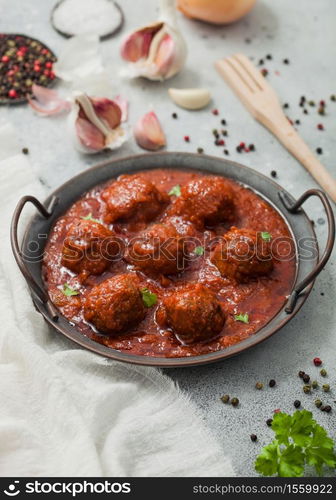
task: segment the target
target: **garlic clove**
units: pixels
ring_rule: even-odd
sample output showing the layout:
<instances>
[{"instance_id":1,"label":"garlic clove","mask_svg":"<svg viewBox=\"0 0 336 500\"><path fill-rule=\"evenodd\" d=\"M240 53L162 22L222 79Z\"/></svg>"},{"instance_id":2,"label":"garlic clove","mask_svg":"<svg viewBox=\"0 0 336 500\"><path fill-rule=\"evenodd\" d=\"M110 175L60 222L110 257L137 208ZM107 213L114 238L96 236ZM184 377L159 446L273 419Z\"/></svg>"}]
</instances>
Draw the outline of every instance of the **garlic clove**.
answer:
<instances>
[{"instance_id":1,"label":"garlic clove","mask_svg":"<svg viewBox=\"0 0 336 500\"><path fill-rule=\"evenodd\" d=\"M164 77L167 75L172 65L175 55L176 50L175 43L172 37L167 32L163 38L161 42L155 55L155 63L160 73Z\"/></svg>"},{"instance_id":2,"label":"garlic clove","mask_svg":"<svg viewBox=\"0 0 336 500\"><path fill-rule=\"evenodd\" d=\"M115 97L114 102L116 102L121 110L122 113L121 118L121 122L123 122L127 121L128 117L128 101L121 96L119 95Z\"/></svg>"},{"instance_id":3,"label":"garlic clove","mask_svg":"<svg viewBox=\"0 0 336 500\"><path fill-rule=\"evenodd\" d=\"M159 149L166 145L166 138L159 121L157 115L152 111L142 116L136 124L134 128L134 135L138 145L144 149L154 151Z\"/></svg>"},{"instance_id":4,"label":"garlic clove","mask_svg":"<svg viewBox=\"0 0 336 500\"><path fill-rule=\"evenodd\" d=\"M113 129L118 126L121 122L122 116L122 112L120 107L116 102L106 98L91 98L92 105L96 113L109 127Z\"/></svg>"},{"instance_id":5,"label":"garlic clove","mask_svg":"<svg viewBox=\"0 0 336 500\"><path fill-rule=\"evenodd\" d=\"M99 151L105 149L105 137L103 133L93 125L84 117L79 116L76 121L75 128L76 126L76 132L79 140L84 147L89 149L93 151Z\"/></svg>"},{"instance_id":6,"label":"garlic clove","mask_svg":"<svg viewBox=\"0 0 336 500\"><path fill-rule=\"evenodd\" d=\"M207 89L203 88L191 88L183 89L171 88L167 91L170 97L174 103L183 108L191 110L195 110L200 109L208 105L211 99L210 93Z\"/></svg>"},{"instance_id":7,"label":"garlic clove","mask_svg":"<svg viewBox=\"0 0 336 500\"><path fill-rule=\"evenodd\" d=\"M142 76L152 80L161 80L169 78L173 76L180 71L184 64L186 59L187 51L185 42L177 26L174 0L161 0L161 11L160 20L157 22L139 29L127 36L122 45L121 50L121 56L130 63L129 68L129 75L133 77Z\"/></svg>"},{"instance_id":8,"label":"garlic clove","mask_svg":"<svg viewBox=\"0 0 336 500\"><path fill-rule=\"evenodd\" d=\"M64 99L60 98L59 94L54 90L43 87L33 83L32 90L32 96L27 96L28 103L33 110L42 115L47 116L58 114L64 111L69 111L71 107L70 102Z\"/></svg>"},{"instance_id":9,"label":"garlic clove","mask_svg":"<svg viewBox=\"0 0 336 500\"><path fill-rule=\"evenodd\" d=\"M133 63L138 61L143 58L147 57L149 52L151 43L155 35L162 27L164 23L158 22L140 29L129 35L127 35L122 44L121 51L121 55L123 59L129 62Z\"/></svg>"}]
</instances>

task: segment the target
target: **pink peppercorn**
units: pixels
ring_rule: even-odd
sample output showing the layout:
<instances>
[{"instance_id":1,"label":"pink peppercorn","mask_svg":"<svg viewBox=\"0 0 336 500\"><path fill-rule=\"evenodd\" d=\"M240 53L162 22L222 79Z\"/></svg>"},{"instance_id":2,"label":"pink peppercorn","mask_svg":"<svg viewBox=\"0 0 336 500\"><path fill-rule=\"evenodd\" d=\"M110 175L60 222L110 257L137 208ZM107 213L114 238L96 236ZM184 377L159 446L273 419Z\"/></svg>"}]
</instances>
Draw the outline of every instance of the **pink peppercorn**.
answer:
<instances>
[{"instance_id":1,"label":"pink peppercorn","mask_svg":"<svg viewBox=\"0 0 336 500\"><path fill-rule=\"evenodd\" d=\"M320 366L322 364L322 360L318 357L315 357L313 360L314 365L316 366Z\"/></svg>"}]
</instances>

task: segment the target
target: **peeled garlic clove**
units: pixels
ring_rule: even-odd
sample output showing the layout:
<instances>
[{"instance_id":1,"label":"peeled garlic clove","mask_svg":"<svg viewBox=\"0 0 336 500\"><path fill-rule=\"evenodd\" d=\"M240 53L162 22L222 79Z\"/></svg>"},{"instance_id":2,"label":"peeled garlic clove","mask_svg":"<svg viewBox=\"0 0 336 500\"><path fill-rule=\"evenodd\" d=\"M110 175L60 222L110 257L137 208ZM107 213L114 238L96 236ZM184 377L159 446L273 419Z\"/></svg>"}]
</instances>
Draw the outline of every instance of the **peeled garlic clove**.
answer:
<instances>
[{"instance_id":1,"label":"peeled garlic clove","mask_svg":"<svg viewBox=\"0 0 336 500\"><path fill-rule=\"evenodd\" d=\"M91 98L85 94L81 93L75 93L73 101L72 110L69 116L68 126L73 139L74 145L79 152L90 154L98 152L104 149L115 149L121 146L127 138L127 134L125 129L121 127L122 111L116 102L105 98Z\"/></svg>"},{"instance_id":2,"label":"peeled garlic clove","mask_svg":"<svg viewBox=\"0 0 336 500\"><path fill-rule=\"evenodd\" d=\"M154 112L149 112L139 119L137 123L134 128L134 135L138 145L144 149L154 151L159 149L166 145L166 139L157 116Z\"/></svg>"},{"instance_id":3,"label":"peeled garlic clove","mask_svg":"<svg viewBox=\"0 0 336 500\"><path fill-rule=\"evenodd\" d=\"M33 110L42 115L47 116L58 114L64 111L70 111L71 106L70 102L61 98L58 93L54 90L43 87L33 83L32 90L32 96L27 96L28 103Z\"/></svg>"},{"instance_id":4,"label":"peeled garlic clove","mask_svg":"<svg viewBox=\"0 0 336 500\"><path fill-rule=\"evenodd\" d=\"M152 80L161 80L169 78L178 73L185 63L187 52L185 42L177 26L174 0L161 0L161 19L157 22L139 29L127 36L122 45L121 50L121 56L130 63L129 74L134 77L142 76Z\"/></svg>"},{"instance_id":5,"label":"peeled garlic clove","mask_svg":"<svg viewBox=\"0 0 336 500\"><path fill-rule=\"evenodd\" d=\"M200 109L208 105L210 101L211 97L210 93L207 89L201 88L194 88L182 89L170 88L168 91L169 95L173 102L183 108L191 110L195 110Z\"/></svg>"}]
</instances>

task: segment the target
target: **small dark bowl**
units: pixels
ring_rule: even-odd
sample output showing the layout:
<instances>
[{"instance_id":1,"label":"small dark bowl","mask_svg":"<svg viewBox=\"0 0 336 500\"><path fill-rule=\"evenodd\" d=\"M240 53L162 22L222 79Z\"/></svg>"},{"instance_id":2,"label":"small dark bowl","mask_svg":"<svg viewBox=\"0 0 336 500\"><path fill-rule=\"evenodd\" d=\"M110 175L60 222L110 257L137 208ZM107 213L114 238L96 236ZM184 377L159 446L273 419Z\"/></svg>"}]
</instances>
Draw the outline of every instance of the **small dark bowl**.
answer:
<instances>
[{"instance_id":1,"label":"small dark bowl","mask_svg":"<svg viewBox=\"0 0 336 500\"><path fill-rule=\"evenodd\" d=\"M303 194L297 201L275 182L252 169L231 161L208 156L184 153L152 153L106 162L91 168L76 176L56 190L46 199L43 205L34 197L26 196L19 201L13 216L11 230L11 241L15 258L29 286L35 306L49 324L59 332L83 347L106 357L135 364L165 367L181 367L205 364L228 358L255 346L281 329L300 309L310 293L315 279L330 257L335 238L335 221L327 196L320 190L312 189ZM55 309L48 296L43 283L41 273L41 258L49 233L55 222L82 194L96 185L123 174L154 168L169 168L192 169L228 177L250 188L262 197L278 211L286 222L295 242L303 238L309 238L314 250L314 256L308 260L296 247L297 268L295 280L290 296L282 308L268 323L252 336L235 345L219 351L197 356L176 358L165 358L133 355L106 347L86 337ZM328 226L328 239L325 251L320 259L316 236L311 222L301 207L304 201L311 196L318 196L323 204L327 214ZM28 201L33 203L39 211L30 221L26 229L21 246L19 246L17 234L19 217L24 206Z\"/></svg>"}]
</instances>

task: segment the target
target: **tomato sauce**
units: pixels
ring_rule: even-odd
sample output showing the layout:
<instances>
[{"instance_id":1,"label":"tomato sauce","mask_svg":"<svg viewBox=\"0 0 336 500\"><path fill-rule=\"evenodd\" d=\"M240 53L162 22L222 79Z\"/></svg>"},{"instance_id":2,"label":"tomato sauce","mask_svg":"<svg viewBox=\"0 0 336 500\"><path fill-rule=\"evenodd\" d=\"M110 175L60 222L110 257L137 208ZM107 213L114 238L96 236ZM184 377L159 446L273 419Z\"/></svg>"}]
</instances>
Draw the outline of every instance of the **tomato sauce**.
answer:
<instances>
[{"instance_id":1,"label":"tomato sauce","mask_svg":"<svg viewBox=\"0 0 336 500\"><path fill-rule=\"evenodd\" d=\"M113 262L103 274L96 276L91 275L84 280L61 264L62 248L64 239L71 224L76 217L87 217L90 213L95 219L102 220L106 207L100 195L103 189L116 180L97 186L86 193L62 216L57 220L49 236L43 262L43 278L50 297L63 316L78 328L82 334L113 349L137 355L164 357L180 357L200 355L224 349L238 343L254 334L274 317L283 306L292 288L296 271L295 245L290 232L283 218L272 206L251 190L227 178L234 193L235 201L235 209L234 220L201 230L179 217L175 217L174 224L180 234L193 236L204 249L204 255L193 255L184 271L163 280L147 276L122 259ZM145 319L134 329L117 335L106 335L99 332L92 325L87 323L83 316L83 300L92 287L105 280L120 273L137 273L142 285L158 295L158 303L147 310ZM215 292L226 315L225 325L217 338L208 342L200 342L189 345L182 345L172 331L159 325L157 315L162 299L176 287L195 282L202 283ZM238 284L222 276L209 259L212 240L228 231L233 225L239 228L249 228L257 231L271 233L273 242L278 242L274 247L274 267L269 275L251 279L247 282ZM208 174L192 171L161 169L143 171L141 175L149 179L160 191L168 193L176 185L182 185ZM169 207L148 224L131 219L126 222L110 224L109 226L126 244L142 230L154 222L167 220ZM61 291L65 283L79 291L79 295L67 296ZM248 313L248 323L237 321L235 315Z\"/></svg>"}]
</instances>

